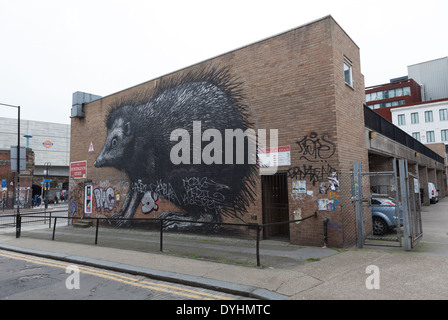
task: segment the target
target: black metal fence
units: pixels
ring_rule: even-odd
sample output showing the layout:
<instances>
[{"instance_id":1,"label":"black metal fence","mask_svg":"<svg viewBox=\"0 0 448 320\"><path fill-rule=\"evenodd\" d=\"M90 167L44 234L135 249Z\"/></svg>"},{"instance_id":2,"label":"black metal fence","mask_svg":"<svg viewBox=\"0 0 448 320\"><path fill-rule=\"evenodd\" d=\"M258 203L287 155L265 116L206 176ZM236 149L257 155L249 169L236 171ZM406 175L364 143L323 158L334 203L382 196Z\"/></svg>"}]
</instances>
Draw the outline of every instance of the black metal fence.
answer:
<instances>
[{"instance_id":1,"label":"black metal fence","mask_svg":"<svg viewBox=\"0 0 448 320\"><path fill-rule=\"evenodd\" d=\"M277 225L287 225L313 218L317 218L317 212L301 219L264 224L253 223L249 224L241 223L213 222L174 219L144 218L139 219L135 218L130 219L122 218L98 217L80 219L67 216L67 211L60 211L27 213L18 216L15 214L4 215L0 217L0 227L16 227L16 237L20 237L23 225L32 222L48 225L48 228L52 228L51 240L55 240L57 235L57 230L58 226L71 226L78 221L90 223L89 227L95 227L95 232L94 239L90 240L97 245L100 237L102 228L107 228L121 222L129 222L136 223L140 229L145 224L150 231L158 230L159 236L159 250L163 253L164 242L165 226L169 223L175 222L186 223L197 225L207 225L211 228L207 228L212 233L224 227L229 227L244 228L255 233L256 237L256 245L255 250L257 267L261 267L260 258L260 243L262 230L267 227Z\"/></svg>"}]
</instances>

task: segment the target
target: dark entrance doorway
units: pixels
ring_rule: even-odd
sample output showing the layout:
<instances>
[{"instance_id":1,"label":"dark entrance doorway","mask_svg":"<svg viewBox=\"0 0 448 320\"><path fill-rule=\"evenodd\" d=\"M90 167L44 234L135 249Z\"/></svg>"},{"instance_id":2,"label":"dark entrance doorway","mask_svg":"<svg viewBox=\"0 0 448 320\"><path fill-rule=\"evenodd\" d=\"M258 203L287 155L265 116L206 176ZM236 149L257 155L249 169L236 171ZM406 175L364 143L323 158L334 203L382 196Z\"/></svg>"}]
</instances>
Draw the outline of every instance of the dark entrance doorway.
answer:
<instances>
[{"instance_id":1,"label":"dark entrance doorway","mask_svg":"<svg viewBox=\"0 0 448 320\"><path fill-rule=\"evenodd\" d=\"M287 177L286 173L277 173L274 175L266 175L262 176L262 194L263 216L263 223L265 224L289 221L288 191L287 184ZM285 223L286 224L278 224L264 227L263 233L265 239L269 239L276 238L284 240L289 240L289 224Z\"/></svg>"}]
</instances>

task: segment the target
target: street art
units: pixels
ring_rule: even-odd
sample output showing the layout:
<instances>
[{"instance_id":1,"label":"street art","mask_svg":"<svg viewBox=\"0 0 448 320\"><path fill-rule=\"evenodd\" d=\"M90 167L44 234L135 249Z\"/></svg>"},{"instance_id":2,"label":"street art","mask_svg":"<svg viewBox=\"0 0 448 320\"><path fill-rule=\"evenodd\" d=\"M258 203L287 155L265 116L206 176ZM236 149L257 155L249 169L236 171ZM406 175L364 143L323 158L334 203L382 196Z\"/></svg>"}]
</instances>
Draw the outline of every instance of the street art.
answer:
<instances>
[{"instance_id":1,"label":"street art","mask_svg":"<svg viewBox=\"0 0 448 320\"><path fill-rule=\"evenodd\" d=\"M148 214L158 210L158 202L159 198L157 193L152 192L148 191L144 195L141 201L142 205L142 211L144 214Z\"/></svg>"},{"instance_id":2,"label":"street art","mask_svg":"<svg viewBox=\"0 0 448 320\"><path fill-rule=\"evenodd\" d=\"M129 189L120 211L113 213L119 226L128 226L137 209L141 204L143 214L161 210L158 201L161 196L179 208L179 212L161 212L159 218L165 218L219 222L223 216L240 217L247 212L247 207L254 199L254 189L256 169L256 162L247 161L251 155L245 153L243 163L235 161L228 163L229 150L211 150L214 159L221 157L221 164L211 164L192 158L197 152L197 141L189 141L192 152L190 160L174 164L170 157L173 148L179 142L172 138L172 133L179 130L193 136L193 124L200 121L200 130L204 132L210 130L224 134L226 129L245 131L253 125L249 121L248 107L243 104L244 98L240 82L231 76L227 68L207 68L202 70L186 73L172 79L159 81L155 89L137 93L114 103L108 112L105 120L107 135L103 147L94 164L96 168L112 167L126 173L130 183ZM165 225L166 228L186 228L189 224L174 222ZM212 142L204 138L201 132L202 140L199 145L202 151ZM101 205L109 207L107 194ZM235 150L231 150L233 158L237 157Z\"/></svg>"},{"instance_id":3,"label":"street art","mask_svg":"<svg viewBox=\"0 0 448 320\"><path fill-rule=\"evenodd\" d=\"M95 188L93 192L97 211L102 211L100 210L105 209L111 211L114 209L116 201L115 200L115 191L112 187L108 187L108 188L104 190L103 188L99 187L100 188Z\"/></svg>"}]
</instances>

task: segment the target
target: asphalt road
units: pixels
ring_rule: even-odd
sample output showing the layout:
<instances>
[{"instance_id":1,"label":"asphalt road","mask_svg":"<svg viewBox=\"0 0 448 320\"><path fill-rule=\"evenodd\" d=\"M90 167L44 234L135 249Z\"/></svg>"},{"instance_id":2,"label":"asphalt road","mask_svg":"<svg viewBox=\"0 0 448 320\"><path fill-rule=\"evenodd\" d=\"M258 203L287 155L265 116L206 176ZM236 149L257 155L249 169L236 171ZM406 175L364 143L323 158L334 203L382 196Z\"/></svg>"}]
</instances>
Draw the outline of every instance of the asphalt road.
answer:
<instances>
[{"instance_id":1,"label":"asphalt road","mask_svg":"<svg viewBox=\"0 0 448 320\"><path fill-rule=\"evenodd\" d=\"M224 293L154 280L139 276L135 276L116 272L78 265L72 265L63 262L0 250L0 300L7 300L205 300L229 300L248 299Z\"/></svg>"}]
</instances>

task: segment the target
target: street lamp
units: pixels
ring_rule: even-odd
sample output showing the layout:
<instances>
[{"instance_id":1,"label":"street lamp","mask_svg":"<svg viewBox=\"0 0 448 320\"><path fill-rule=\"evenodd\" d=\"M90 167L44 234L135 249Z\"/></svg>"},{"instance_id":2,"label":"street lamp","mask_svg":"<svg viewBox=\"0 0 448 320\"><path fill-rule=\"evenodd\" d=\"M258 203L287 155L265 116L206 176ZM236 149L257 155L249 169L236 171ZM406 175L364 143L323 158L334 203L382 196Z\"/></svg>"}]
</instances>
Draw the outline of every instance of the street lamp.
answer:
<instances>
[{"instance_id":1,"label":"street lamp","mask_svg":"<svg viewBox=\"0 0 448 320\"><path fill-rule=\"evenodd\" d=\"M17 106L8 104L0 103L0 105L19 109L18 110L18 125L17 146L17 191L16 200L17 206L16 225L16 238L20 238L21 226L20 206L19 202L20 194L20 106Z\"/></svg>"},{"instance_id":2,"label":"street lamp","mask_svg":"<svg viewBox=\"0 0 448 320\"><path fill-rule=\"evenodd\" d=\"M50 184L49 179L49 171L51 167L51 163L49 162L47 162L43 164L46 168L45 172L46 178L44 182L45 197L44 201L45 205L45 211L48 207L48 195L47 182L49 187Z\"/></svg>"}]
</instances>

